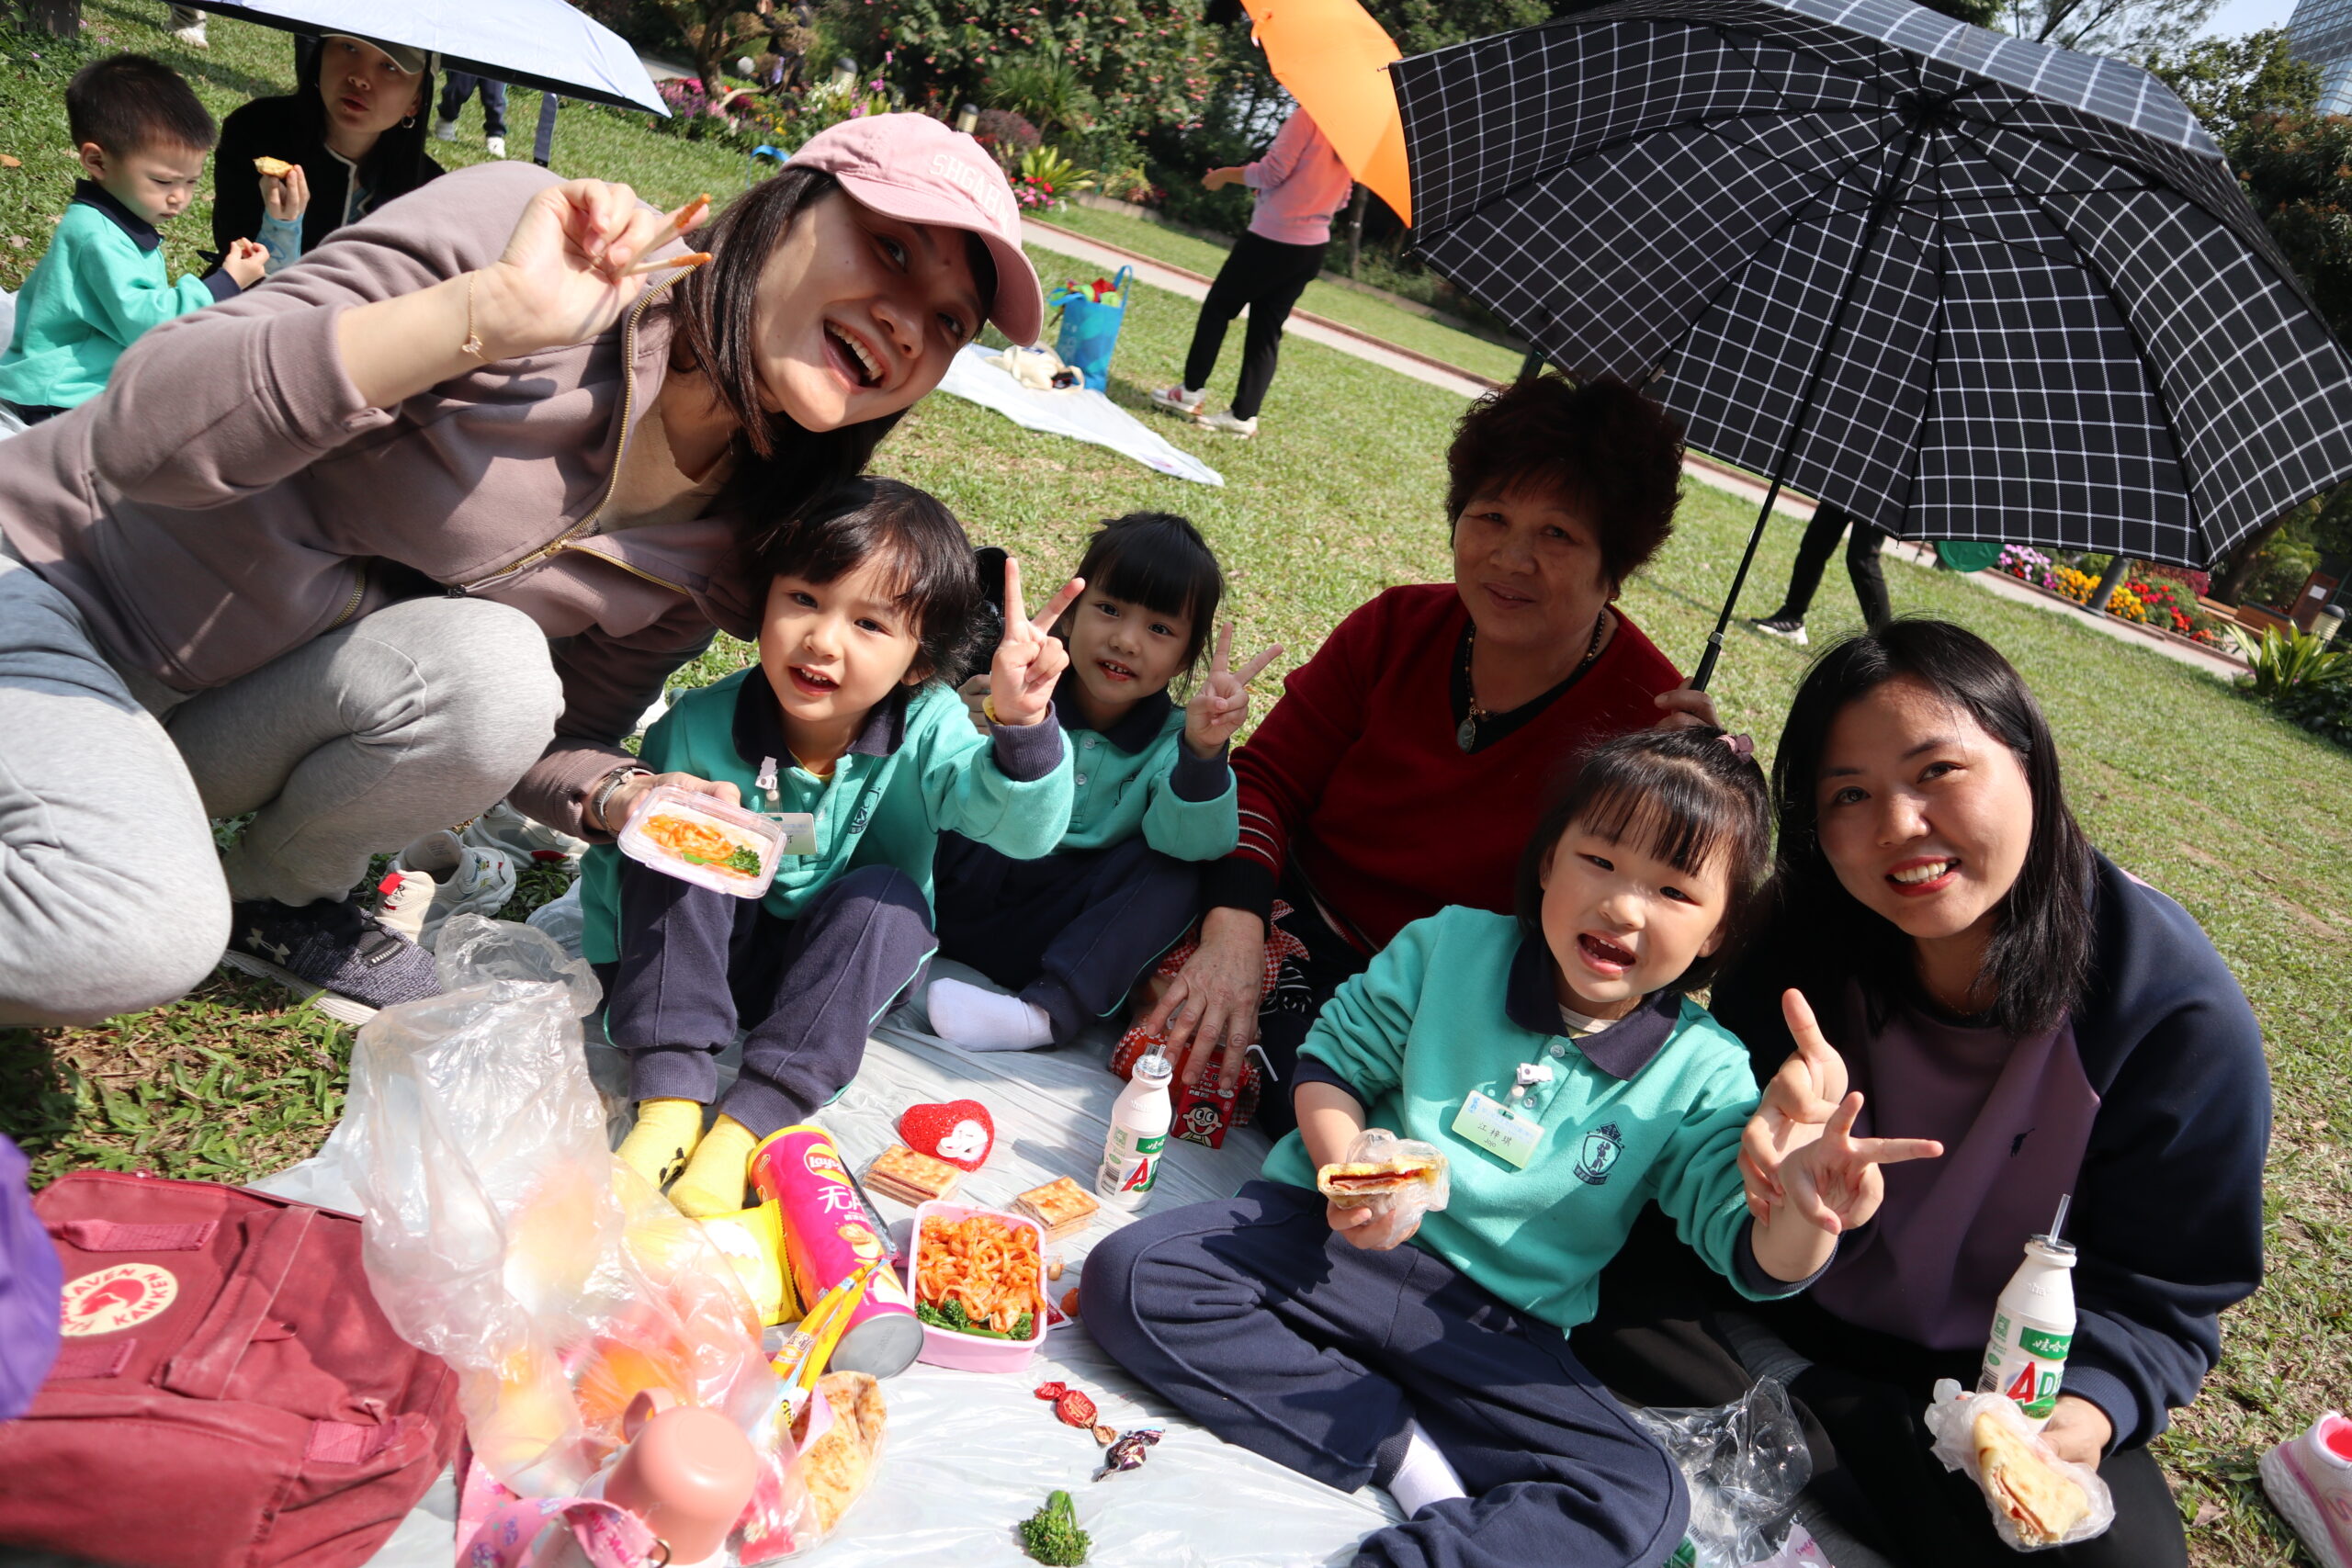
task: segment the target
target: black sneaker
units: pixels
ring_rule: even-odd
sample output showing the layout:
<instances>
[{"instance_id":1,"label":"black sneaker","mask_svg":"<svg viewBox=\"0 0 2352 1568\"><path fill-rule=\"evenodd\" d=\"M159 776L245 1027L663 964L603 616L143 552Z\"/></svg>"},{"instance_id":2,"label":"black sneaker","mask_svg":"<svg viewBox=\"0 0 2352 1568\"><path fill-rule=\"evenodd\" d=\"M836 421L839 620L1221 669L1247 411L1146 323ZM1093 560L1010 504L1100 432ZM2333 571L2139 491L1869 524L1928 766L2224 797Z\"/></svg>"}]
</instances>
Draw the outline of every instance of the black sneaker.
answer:
<instances>
[{"instance_id":1,"label":"black sneaker","mask_svg":"<svg viewBox=\"0 0 2352 1568\"><path fill-rule=\"evenodd\" d=\"M1748 622L1754 629L1774 637L1789 641L1799 647L1806 646L1809 640L1802 619L1776 616Z\"/></svg>"},{"instance_id":2,"label":"black sneaker","mask_svg":"<svg viewBox=\"0 0 2352 1568\"><path fill-rule=\"evenodd\" d=\"M223 961L245 972L277 980L305 997L316 997L319 1010L345 1023L364 1023L381 1008L435 996L442 992L432 953L384 927L352 901L322 900L299 908L265 900L233 904L232 940Z\"/></svg>"}]
</instances>

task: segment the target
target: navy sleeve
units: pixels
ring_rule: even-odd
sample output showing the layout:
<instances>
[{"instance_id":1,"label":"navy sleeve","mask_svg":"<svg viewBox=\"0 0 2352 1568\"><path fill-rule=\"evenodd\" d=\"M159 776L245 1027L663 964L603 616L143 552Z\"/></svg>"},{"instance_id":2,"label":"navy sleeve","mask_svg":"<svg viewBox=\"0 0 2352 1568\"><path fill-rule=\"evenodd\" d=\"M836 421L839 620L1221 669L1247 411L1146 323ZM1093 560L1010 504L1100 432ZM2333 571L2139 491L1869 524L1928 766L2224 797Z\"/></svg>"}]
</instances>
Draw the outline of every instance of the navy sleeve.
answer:
<instances>
[{"instance_id":1,"label":"navy sleeve","mask_svg":"<svg viewBox=\"0 0 2352 1568\"><path fill-rule=\"evenodd\" d=\"M2141 1446L2165 1428L2169 1409L2191 1404L2220 1352L2218 1314L2258 1289L2262 1278L2263 1173L2271 1122L2270 1089L2259 1027L2234 978L2191 917L2170 900L2101 863L2102 934L2098 989L2078 1023L2077 1043L2102 1101L2075 1190L2070 1233L2081 1254L2075 1278L2078 1319L2064 1389L2098 1404L2115 1426L2117 1447Z\"/></svg>"}]
</instances>

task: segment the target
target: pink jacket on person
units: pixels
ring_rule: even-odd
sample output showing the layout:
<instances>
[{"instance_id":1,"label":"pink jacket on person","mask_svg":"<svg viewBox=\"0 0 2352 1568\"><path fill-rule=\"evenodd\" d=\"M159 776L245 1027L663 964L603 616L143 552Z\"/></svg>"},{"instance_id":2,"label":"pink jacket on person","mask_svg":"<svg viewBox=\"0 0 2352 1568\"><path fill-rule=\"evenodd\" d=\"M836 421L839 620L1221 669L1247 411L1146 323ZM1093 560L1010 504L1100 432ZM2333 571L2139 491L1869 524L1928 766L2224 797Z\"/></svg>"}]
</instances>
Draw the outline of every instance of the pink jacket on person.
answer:
<instances>
[{"instance_id":1,"label":"pink jacket on person","mask_svg":"<svg viewBox=\"0 0 2352 1568\"><path fill-rule=\"evenodd\" d=\"M1286 119L1261 158L1243 166L1243 182L1257 194L1250 231L1280 243L1305 245L1328 243L1332 215L1351 200L1353 180L1334 149L1304 108L1298 108Z\"/></svg>"},{"instance_id":2,"label":"pink jacket on person","mask_svg":"<svg viewBox=\"0 0 2352 1568\"><path fill-rule=\"evenodd\" d=\"M344 308L404 294L496 260L530 198L558 177L527 163L495 163L446 175L346 228L263 287L153 329L130 345L102 395L0 446L0 528L23 558L73 601L108 655L185 694L228 683L330 629L419 592L473 594L524 609L548 633L567 702L553 742L514 793L528 814L576 834L587 790L625 754L617 747L676 668L704 647L713 626L752 637L761 594L735 563L736 524L720 515L601 536L586 531L607 490L624 432L650 408L667 368L672 321L652 289L612 328L588 343L485 366L385 411L367 406L341 365L335 326Z\"/></svg>"}]
</instances>

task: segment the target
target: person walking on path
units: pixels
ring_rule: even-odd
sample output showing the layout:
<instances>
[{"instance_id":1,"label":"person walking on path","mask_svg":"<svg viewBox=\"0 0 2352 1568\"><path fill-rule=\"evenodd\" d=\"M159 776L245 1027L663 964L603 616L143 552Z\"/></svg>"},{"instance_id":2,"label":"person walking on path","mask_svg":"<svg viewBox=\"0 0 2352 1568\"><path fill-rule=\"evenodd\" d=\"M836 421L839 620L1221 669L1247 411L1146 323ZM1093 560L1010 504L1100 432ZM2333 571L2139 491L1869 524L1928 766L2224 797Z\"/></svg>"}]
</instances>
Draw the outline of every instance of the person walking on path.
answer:
<instances>
[{"instance_id":1,"label":"person walking on path","mask_svg":"<svg viewBox=\"0 0 2352 1568\"><path fill-rule=\"evenodd\" d=\"M1211 191L1241 183L1259 193L1249 229L1228 254L1202 305L1181 384L1151 393L1154 405L1194 420L1206 428L1246 437L1256 434L1259 412L1275 373L1283 325L1307 284L1317 276L1329 244L1331 217L1351 196L1352 178L1326 137L1302 107L1285 121L1262 158L1249 164L1211 169L1202 182ZM1250 313L1241 369L1228 413L1205 414L1205 386L1216 364L1227 326L1246 307Z\"/></svg>"},{"instance_id":2,"label":"person walking on path","mask_svg":"<svg viewBox=\"0 0 2352 1568\"><path fill-rule=\"evenodd\" d=\"M1016 344L1034 341L1044 310L1004 176L976 141L921 115L880 115L833 127L802 146L791 165L706 221L696 202L664 219L623 186L559 177L526 163L485 164L435 181L335 235L264 287L151 329L128 349L101 395L12 439L0 473L0 1025L80 1023L178 998L224 958L344 998L349 1014L438 991L431 954L382 926L354 897L371 858L512 797L535 820L605 842L655 779L621 744L670 675L721 627L750 636L763 590L741 565L746 539L864 469L877 443L989 318ZM255 812L224 858L207 822ZM734 786L672 773L662 782L731 796Z\"/></svg>"},{"instance_id":3,"label":"person walking on path","mask_svg":"<svg viewBox=\"0 0 2352 1568\"><path fill-rule=\"evenodd\" d=\"M1852 528L1846 553L1847 567L1868 629L1876 630L1893 618L1880 556L1888 535L1842 508L1826 502L1818 503L1801 540L1782 606L1771 615L1749 622L1756 630L1804 647L1808 640L1804 622L1827 561L1841 535Z\"/></svg>"},{"instance_id":4,"label":"person walking on path","mask_svg":"<svg viewBox=\"0 0 2352 1568\"><path fill-rule=\"evenodd\" d=\"M447 73L439 99L434 130L435 138L444 141L456 141L458 115L478 90L481 98L486 151L491 158L503 159L508 156L505 142L506 84L488 77L452 71Z\"/></svg>"}]
</instances>

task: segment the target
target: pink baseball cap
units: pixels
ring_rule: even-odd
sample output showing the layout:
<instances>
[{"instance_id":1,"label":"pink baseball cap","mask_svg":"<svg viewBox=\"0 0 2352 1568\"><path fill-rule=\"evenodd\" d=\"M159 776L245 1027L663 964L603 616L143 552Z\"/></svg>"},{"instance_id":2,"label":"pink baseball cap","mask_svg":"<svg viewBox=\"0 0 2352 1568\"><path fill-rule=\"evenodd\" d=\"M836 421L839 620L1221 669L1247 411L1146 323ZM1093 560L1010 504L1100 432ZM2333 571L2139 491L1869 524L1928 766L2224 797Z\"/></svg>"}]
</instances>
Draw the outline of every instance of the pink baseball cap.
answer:
<instances>
[{"instance_id":1,"label":"pink baseball cap","mask_svg":"<svg viewBox=\"0 0 2352 1568\"><path fill-rule=\"evenodd\" d=\"M899 113L862 117L837 124L816 134L791 155L792 165L831 172L852 196L869 208L905 221L959 229L981 238L997 265L997 289L987 314L1007 337L1022 346L1034 343L1043 323L1044 304L1038 277L1022 248L1017 204L1001 169L975 139L922 114Z\"/></svg>"}]
</instances>

